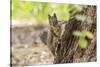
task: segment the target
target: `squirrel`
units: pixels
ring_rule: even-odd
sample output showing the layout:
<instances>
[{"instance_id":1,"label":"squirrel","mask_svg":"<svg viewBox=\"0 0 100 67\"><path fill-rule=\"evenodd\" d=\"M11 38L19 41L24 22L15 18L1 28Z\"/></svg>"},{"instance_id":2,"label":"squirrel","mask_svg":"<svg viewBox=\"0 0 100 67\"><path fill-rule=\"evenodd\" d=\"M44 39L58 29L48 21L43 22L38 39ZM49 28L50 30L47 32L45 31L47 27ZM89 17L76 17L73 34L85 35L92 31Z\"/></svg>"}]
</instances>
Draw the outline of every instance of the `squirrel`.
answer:
<instances>
[{"instance_id":1,"label":"squirrel","mask_svg":"<svg viewBox=\"0 0 100 67\"><path fill-rule=\"evenodd\" d=\"M50 28L48 31L47 42L47 44L53 54L55 55L57 53L55 53L57 49L56 49L58 45L57 44L59 41L61 37L62 31L62 24L66 23L64 22L66 21L58 21L57 18L56 14L54 12L53 16L48 15L49 22Z\"/></svg>"}]
</instances>

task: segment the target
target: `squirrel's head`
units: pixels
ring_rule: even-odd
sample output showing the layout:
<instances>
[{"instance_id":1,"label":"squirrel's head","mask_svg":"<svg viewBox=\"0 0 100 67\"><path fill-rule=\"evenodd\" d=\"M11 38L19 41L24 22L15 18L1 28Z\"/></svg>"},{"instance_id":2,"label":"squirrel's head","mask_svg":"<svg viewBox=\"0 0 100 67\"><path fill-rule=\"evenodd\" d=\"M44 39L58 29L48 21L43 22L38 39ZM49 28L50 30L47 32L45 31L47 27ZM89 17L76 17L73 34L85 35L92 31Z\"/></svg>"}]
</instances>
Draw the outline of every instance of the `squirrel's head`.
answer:
<instances>
[{"instance_id":1,"label":"squirrel's head","mask_svg":"<svg viewBox=\"0 0 100 67\"><path fill-rule=\"evenodd\" d=\"M54 12L53 16L48 15L49 23L51 26L56 26L58 23L56 14Z\"/></svg>"}]
</instances>

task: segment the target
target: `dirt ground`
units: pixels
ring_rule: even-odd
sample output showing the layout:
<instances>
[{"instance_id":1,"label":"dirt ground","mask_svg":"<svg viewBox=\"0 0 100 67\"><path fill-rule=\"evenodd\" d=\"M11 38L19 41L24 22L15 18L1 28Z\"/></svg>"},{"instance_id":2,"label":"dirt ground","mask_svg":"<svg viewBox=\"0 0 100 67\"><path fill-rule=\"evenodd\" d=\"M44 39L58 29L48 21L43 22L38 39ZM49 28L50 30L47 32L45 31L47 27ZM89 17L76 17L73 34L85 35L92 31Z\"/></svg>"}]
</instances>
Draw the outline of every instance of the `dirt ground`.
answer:
<instances>
[{"instance_id":1,"label":"dirt ground","mask_svg":"<svg viewBox=\"0 0 100 67\"><path fill-rule=\"evenodd\" d=\"M45 28L41 27L35 27L31 25L32 26L15 27L11 28L11 63L13 67L20 67L33 65L31 66L35 65L44 64L53 64L54 57L53 56L46 44L43 43L40 38L41 33L45 30L47 29L44 27Z\"/></svg>"}]
</instances>

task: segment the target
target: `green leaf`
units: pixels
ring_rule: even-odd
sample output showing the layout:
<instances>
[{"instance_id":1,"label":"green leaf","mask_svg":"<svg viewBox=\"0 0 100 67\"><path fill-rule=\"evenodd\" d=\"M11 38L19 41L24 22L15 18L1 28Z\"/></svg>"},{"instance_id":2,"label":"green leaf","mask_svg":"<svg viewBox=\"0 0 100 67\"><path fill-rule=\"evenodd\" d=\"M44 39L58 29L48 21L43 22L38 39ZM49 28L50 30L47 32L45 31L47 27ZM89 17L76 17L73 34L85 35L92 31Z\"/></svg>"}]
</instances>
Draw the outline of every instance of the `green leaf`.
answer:
<instances>
[{"instance_id":1,"label":"green leaf","mask_svg":"<svg viewBox=\"0 0 100 67\"><path fill-rule=\"evenodd\" d=\"M75 18L80 21L85 21L87 17L84 15L76 15Z\"/></svg>"},{"instance_id":2,"label":"green leaf","mask_svg":"<svg viewBox=\"0 0 100 67\"><path fill-rule=\"evenodd\" d=\"M89 39L93 39L94 37L92 32L87 31L86 34Z\"/></svg>"},{"instance_id":3,"label":"green leaf","mask_svg":"<svg viewBox=\"0 0 100 67\"><path fill-rule=\"evenodd\" d=\"M88 45L88 41L84 38L80 38L79 43L80 47L82 48L86 48Z\"/></svg>"},{"instance_id":4,"label":"green leaf","mask_svg":"<svg viewBox=\"0 0 100 67\"><path fill-rule=\"evenodd\" d=\"M79 31L75 31L74 30L73 35L78 36L82 36L82 33Z\"/></svg>"},{"instance_id":5,"label":"green leaf","mask_svg":"<svg viewBox=\"0 0 100 67\"><path fill-rule=\"evenodd\" d=\"M81 32L83 37L86 37L87 36L87 32L88 31L84 30L82 31Z\"/></svg>"},{"instance_id":6,"label":"green leaf","mask_svg":"<svg viewBox=\"0 0 100 67\"><path fill-rule=\"evenodd\" d=\"M94 37L92 32L88 31L82 31L82 33L83 35L88 37L89 39L93 39Z\"/></svg>"}]
</instances>

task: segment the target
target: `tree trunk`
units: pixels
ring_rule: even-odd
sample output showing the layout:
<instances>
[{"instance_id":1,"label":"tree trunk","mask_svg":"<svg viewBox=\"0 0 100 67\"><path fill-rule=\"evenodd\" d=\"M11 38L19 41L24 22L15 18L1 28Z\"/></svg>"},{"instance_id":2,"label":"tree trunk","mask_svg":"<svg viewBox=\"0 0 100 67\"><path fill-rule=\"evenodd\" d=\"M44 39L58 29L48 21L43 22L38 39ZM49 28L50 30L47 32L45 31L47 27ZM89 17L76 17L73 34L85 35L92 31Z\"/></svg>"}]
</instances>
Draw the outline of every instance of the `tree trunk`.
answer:
<instances>
[{"instance_id":1,"label":"tree trunk","mask_svg":"<svg viewBox=\"0 0 100 67\"><path fill-rule=\"evenodd\" d=\"M83 21L79 21L74 18L69 20L67 24L66 22L65 29L65 30L59 41L59 43L54 44L58 46L53 47L54 52L53 50L52 52L56 53L54 61L55 64L62 63L70 63L79 62L83 62L96 61L96 6L88 6L87 8L83 8L85 9L79 14L85 15L90 18L88 19L86 19L86 21L82 22ZM77 37L73 35L73 31L74 31L76 30L81 31L85 30L90 31L94 34L94 39L92 40L87 39L89 43L88 42L88 47L83 49L83 48L80 47L78 41L79 43L79 37ZM87 20L91 20L92 21L89 21Z\"/></svg>"}]
</instances>

